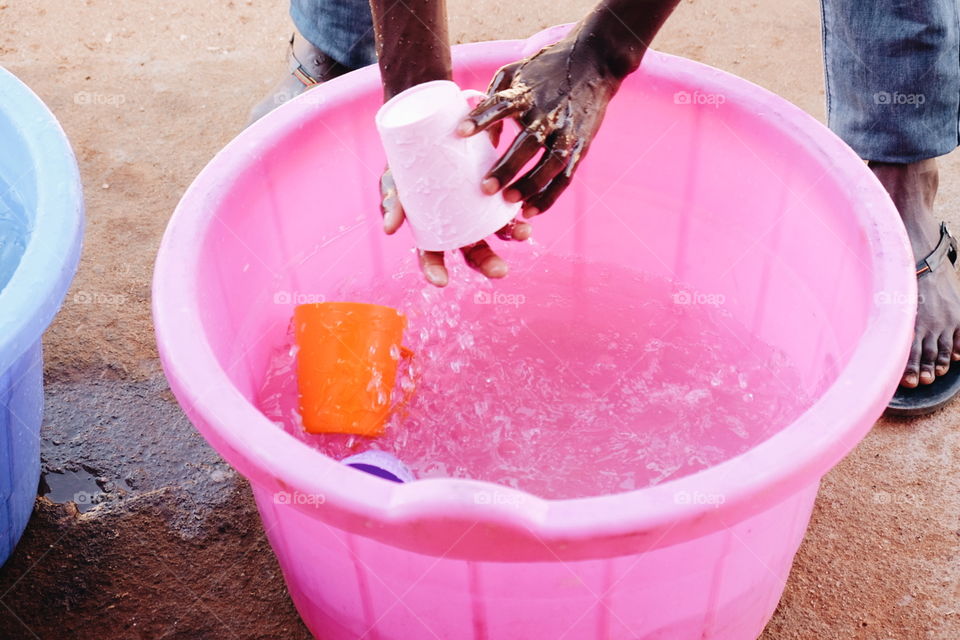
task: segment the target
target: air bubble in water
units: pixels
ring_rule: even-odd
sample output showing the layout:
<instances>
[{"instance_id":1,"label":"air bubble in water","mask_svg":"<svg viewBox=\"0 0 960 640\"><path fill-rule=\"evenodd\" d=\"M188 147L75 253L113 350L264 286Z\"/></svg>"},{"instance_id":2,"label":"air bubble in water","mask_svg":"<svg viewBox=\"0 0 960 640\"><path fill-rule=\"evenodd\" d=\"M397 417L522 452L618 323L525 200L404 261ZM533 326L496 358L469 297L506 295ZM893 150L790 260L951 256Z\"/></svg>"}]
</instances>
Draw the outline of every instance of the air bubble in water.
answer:
<instances>
[{"instance_id":1,"label":"air bubble in water","mask_svg":"<svg viewBox=\"0 0 960 640\"><path fill-rule=\"evenodd\" d=\"M474 340L473 335L467 332L462 332L457 335L457 342L461 350L466 350L471 349L474 345Z\"/></svg>"},{"instance_id":2,"label":"air bubble in water","mask_svg":"<svg viewBox=\"0 0 960 640\"><path fill-rule=\"evenodd\" d=\"M482 417L487 414L488 409L488 405L487 401L483 400L477 400L474 404L474 408L475 412L478 417Z\"/></svg>"}]
</instances>

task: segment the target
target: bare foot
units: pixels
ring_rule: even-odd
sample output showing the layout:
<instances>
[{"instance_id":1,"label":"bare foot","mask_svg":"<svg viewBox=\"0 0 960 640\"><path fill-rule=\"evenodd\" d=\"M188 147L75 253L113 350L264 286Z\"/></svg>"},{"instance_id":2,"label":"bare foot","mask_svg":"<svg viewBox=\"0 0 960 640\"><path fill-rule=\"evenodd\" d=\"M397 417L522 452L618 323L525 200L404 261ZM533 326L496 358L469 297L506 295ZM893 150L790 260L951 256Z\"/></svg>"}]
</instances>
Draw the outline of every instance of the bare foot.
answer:
<instances>
[{"instance_id":1,"label":"bare foot","mask_svg":"<svg viewBox=\"0 0 960 640\"><path fill-rule=\"evenodd\" d=\"M320 83L344 74L351 70L326 54L297 33L293 42L293 54L309 75ZM251 109L247 125L251 124L277 107L315 85L308 85L293 74L291 68L283 77L268 93L260 102ZM294 69L297 63L293 62Z\"/></svg>"},{"instance_id":2,"label":"bare foot","mask_svg":"<svg viewBox=\"0 0 960 640\"><path fill-rule=\"evenodd\" d=\"M938 269L918 278L918 314L916 319L914 340L900 385L909 388L930 384L938 377L946 374L952 361L960 361L960 277L947 261ZM869 163L870 167L889 193L900 213L912 245L916 261L922 260L936 247L940 239L939 224L933 213L933 205L938 185L938 169L934 158L910 164Z\"/></svg>"}]
</instances>

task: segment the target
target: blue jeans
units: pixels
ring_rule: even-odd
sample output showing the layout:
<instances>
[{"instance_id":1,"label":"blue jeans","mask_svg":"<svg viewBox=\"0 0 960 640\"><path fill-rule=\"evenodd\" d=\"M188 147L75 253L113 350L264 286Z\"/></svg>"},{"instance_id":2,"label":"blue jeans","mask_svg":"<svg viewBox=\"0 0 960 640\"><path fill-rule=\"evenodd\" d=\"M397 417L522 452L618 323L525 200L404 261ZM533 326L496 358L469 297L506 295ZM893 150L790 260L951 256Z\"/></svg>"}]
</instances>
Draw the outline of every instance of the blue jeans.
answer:
<instances>
[{"instance_id":1,"label":"blue jeans","mask_svg":"<svg viewBox=\"0 0 960 640\"><path fill-rule=\"evenodd\" d=\"M821 0L828 125L865 160L906 163L944 155L960 144L960 14L957 0ZM340 63L355 69L376 62L373 27L367 0L291 0L290 14L302 36Z\"/></svg>"},{"instance_id":2,"label":"blue jeans","mask_svg":"<svg viewBox=\"0 0 960 640\"><path fill-rule=\"evenodd\" d=\"M291 0L290 15L299 32L312 44L339 63L354 69L362 67L376 62L374 34L370 7L367 0Z\"/></svg>"},{"instance_id":3,"label":"blue jeans","mask_svg":"<svg viewBox=\"0 0 960 640\"><path fill-rule=\"evenodd\" d=\"M957 147L960 134L960 28L957 0L821 0L828 120L829 127L866 160L897 163L909 163L946 154Z\"/></svg>"}]
</instances>

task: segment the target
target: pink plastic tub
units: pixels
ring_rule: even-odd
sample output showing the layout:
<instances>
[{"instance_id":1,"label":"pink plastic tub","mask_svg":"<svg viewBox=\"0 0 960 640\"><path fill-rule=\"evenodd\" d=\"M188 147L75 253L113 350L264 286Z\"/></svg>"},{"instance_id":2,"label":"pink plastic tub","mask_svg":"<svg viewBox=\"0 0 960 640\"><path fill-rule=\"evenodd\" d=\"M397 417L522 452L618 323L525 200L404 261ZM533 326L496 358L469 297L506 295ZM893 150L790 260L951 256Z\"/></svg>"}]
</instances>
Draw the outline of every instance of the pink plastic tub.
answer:
<instances>
[{"instance_id":1,"label":"pink plastic tub","mask_svg":"<svg viewBox=\"0 0 960 640\"><path fill-rule=\"evenodd\" d=\"M785 351L800 369L802 384L819 398L805 414L747 453L704 471L645 490L576 500L549 500L474 480L434 479L398 485L346 468L276 428L252 404L272 348L282 341L298 294L325 295L346 278L386 279L411 248L410 236L385 237L380 228L377 182L384 160L373 122L381 94L375 67L352 73L289 103L241 134L214 159L185 194L162 241L154 283L154 311L160 351L172 389L196 426L218 451L250 480L267 532L300 613L317 638L353 640L583 638L744 639L758 635L776 606L811 512L820 479L868 431L893 392L905 360L913 322L915 287L908 246L893 206L862 162L826 129L795 107L746 81L690 61L652 52L611 106L603 129L569 191L536 226L536 237L550 252L611 261L680 280L725 298L726 308L763 340ZM560 33L555 29L525 41L489 42L456 47L455 63L459 85L482 89L498 67L539 47Z\"/></svg>"}]
</instances>

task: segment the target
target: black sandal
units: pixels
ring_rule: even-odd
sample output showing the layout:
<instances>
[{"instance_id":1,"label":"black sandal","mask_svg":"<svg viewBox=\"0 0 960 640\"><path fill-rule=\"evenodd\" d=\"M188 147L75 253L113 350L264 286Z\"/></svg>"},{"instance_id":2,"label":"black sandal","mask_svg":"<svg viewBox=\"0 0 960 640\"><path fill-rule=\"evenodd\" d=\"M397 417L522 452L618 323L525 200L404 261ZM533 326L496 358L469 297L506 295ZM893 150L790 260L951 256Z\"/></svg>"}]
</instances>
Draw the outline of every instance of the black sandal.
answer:
<instances>
[{"instance_id":1,"label":"black sandal","mask_svg":"<svg viewBox=\"0 0 960 640\"><path fill-rule=\"evenodd\" d=\"M887 407L886 415L899 416L919 416L931 413L941 408L953 399L960 391L960 363L951 363L948 372L942 376L937 376L933 383L910 388L900 386ZM917 264L917 277L921 278L944 265L948 261L955 269L958 259L958 242L950 233L945 224L941 222L939 242L932 252Z\"/></svg>"}]
</instances>

